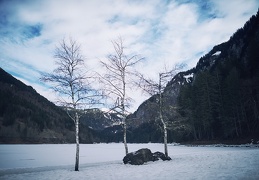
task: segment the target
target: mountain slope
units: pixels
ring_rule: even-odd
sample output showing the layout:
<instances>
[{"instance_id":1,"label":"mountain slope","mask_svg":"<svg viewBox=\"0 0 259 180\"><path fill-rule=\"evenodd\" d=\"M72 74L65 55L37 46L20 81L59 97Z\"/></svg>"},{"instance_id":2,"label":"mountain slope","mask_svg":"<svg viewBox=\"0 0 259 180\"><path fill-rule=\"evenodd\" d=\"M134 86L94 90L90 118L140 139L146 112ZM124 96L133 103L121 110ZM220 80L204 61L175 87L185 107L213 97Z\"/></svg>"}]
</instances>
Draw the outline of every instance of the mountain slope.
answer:
<instances>
[{"instance_id":1,"label":"mountain slope","mask_svg":"<svg viewBox=\"0 0 259 180\"><path fill-rule=\"evenodd\" d=\"M168 84L163 94L164 117L170 125L169 130L169 141L218 140L245 139L250 141L251 138L259 140L259 50L259 12L251 17L249 21L230 38L227 42L217 45L207 54L200 58L195 68L177 74ZM153 123L158 119L157 104L156 94L140 105L138 109L129 119L133 128L137 128L143 123Z\"/></svg>"},{"instance_id":2,"label":"mountain slope","mask_svg":"<svg viewBox=\"0 0 259 180\"><path fill-rule=\"evenodd\" d=\"M71 143L75 141L74 134L74 127L73 123L62 109L56 106L45 98L37 93L33 88L24 84L0 68L0 139L0 143L65 143L63 142ZM81 143L88 143L93 141L93 135L87 127L83 126L81 127Z\"/></svg>"},{"instance_id":3,"label":"mountain slope","mask_svg":"<svg viewBox=\"0 0 259 180\"><path fill-rule=\"evenodd\" d=\"M80 119L81 124L90 128L96 131L101 131L105 129L113 126L118 125L121 123L121 119L118 114L119 113L114 112L110 112L103 109L99 109L96 108L92 109L85 109Z\"/></svg>"}]
</instances>

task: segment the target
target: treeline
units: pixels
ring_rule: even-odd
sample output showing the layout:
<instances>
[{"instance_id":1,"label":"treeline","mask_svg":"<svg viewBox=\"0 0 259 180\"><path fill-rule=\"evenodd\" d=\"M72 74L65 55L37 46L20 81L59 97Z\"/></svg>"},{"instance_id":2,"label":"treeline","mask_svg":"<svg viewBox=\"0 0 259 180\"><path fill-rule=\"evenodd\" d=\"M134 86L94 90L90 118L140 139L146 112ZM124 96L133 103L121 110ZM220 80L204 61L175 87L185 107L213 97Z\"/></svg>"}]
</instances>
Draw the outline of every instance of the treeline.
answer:
<instances>
[{"instance_id":1,"label":"treeline","mask_svg":"<svg viewBox=\"0 0 259 180\"><path fill-rule=\"evenodd\" d=\"M231 37L229 41L220 45L215 47L222 52L212 66L209 62L213 60L211 53L201 59L196 67L196 71L193 82L185 85L181 87L178 99L179 112L185 119L186 125L189 127L190 133L187 137L191 140L233 139L252 138L259 138L259 50L259 10L256 16L252 16L248 22ZM201 68L205 66L207 68Z\"/></svg>"},{"instance_id":2,"label":"treeline","mask_svg":"<svg viewBox=\"0 0 259 180\"><path fill-rule=\"evenodd\" d=\"M179 112L186 120L187 124L190 128L189 140L206 140L221 139L248 138L259 137L259 71L254 71L250 69L244 69L239 62L238 59L227 59L226 63L222 63L217 66L217 68L212 71L207 70L197 73L192 84L182 86L178 99L179 107L180 107ZM253 57L256 53L258 58L256 64L253 64L253 70L258 69L258 64L259 54L254 52ZM256 59L247 59L247 62L252 62Z\"/></svg>"},{"instance_id":3,"label":"treeline","mask_svg":"<svg viewBox=\"0 0 259 180\"><path fill-rule=\"evenodd\" d=\"M163 134L162 130L159 130L156 124L150 123L144 123L137 128L128 127L127 132L127 142L132 143L146 143L150 142L157 143L162 143L163 141ZM98 132L97 134L101 141L102 142L107 142L105 143L114 142L123 142L123 128L120 124L115 126L109 127L103 130Z\"/></svg>"},{"instance_id":4,"label":"treeline","mask_svg":"<svg viewBox=\"0 0 259 180\"><path fill-rule=\"evenodd\" d=\"M11 84L7 84L0 82L1 86L0 97L1 98L0 105L0 115L3 119L2 121L2 125L7 126L12 126L18 121L26 123L27 125L30 124L36 128L41 131L45 128L50 128L54 126L56 127L60 126L59 120L66 119L62 125L61 124L62 128L71 128L71 124L67 119L66 115L63 110L47 100L43 97L38 94L34 91L29 91L22 89L18 86Z\"/></svg>"}]
</instances>

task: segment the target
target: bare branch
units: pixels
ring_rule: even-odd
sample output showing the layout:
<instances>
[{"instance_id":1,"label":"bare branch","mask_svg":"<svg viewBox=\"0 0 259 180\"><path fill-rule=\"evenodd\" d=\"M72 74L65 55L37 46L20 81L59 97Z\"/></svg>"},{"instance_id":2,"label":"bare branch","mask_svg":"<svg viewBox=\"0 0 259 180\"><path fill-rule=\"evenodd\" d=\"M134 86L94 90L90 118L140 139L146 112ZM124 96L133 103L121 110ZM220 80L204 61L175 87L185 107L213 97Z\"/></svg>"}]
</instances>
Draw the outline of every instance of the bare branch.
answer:
<instances>
[{"instance_id":1,"label":"bare branch","mask_svg":"<svg viewBox=\"0 0 259 180\"><path fill-rule=\"evenodd\" d=\"M102 66L106 69L106 73L103 75L99 74L100 80L100 82L104 85L106 90L111 97L112 93L114 95L121 98L124 98L124 105L127 98L126 97L125 89L124 87L128 85L128 76L130 76L134 74L132 70L131 71L132 67L142 60L144 59L142 58L138 58L138 56L134 55L129 58L127 56L124 51L125 47L123 46L123 42L122 38L119 37L116 41L112 41L115 53L110 55L107 57L108 61L108 62L101 61Z\"/></svg>"},{"instance_id":2,"label":"bare branch","mask_svg":"<svg viewBox=\"0 0 259 180\"><path fill-rule=\"evenodd\" d=\"M41 81L46 82L51 84L53 90L63 97L62 99L70 99L69 103L63 101L62 104L68 107L76 109L80 106L93 104L94 102L98 103L101 99L102 94L92 88L91 87L91 80L94 77L88 73L90 72L83 72L83 69L85 69L83 56L81 54L80 45L74 40L71 37L67 42L64 38L60 43L59 46L55 48L54 56L57 67L52 73L44 73L40 79Z\"/></svg>"},{"instance_id":3,"label":"bare branch","mask_svg":"<svg viewBox=\"0 0 259 180\"><path fill-rule=\"evenodd\" d=\"M115 102L114 106L110 109L120 114L123 118L122 122L124 126L123 125L124 133L124 142L126 153L127 154L128 152L126 140L126 122L125 120L128 113L126 109L130 106L130 102L131 100L126 93L128 86L130 78L129 77L133 75L133 66L140 62L144 58L140 58L136 55L131 56L127 56L124 50L123 42L122 38L118 38L116 41L112 41L113 46L114 50L114 54L110 54L107 58L108 62L101 61L102 66L105 68L105 73L102 75L99 74L100 80L105 90L108 97L112 99L113 98Z\"/></svg>"},{"instance_id":4,"label":"bare branch","mask_svg":"<svg viewBox=\"0 0 259 180\"><path fill-rule=\"evenodd\" d=\"M73 121L75 125L76 133L76 156L75 171L78 171L79 163L79 123L80 113L79 109L88 106L99 104L103 93L100 93L96 90L91 87L91 80L93 77L87 73L84 73L83 70L85 68L84 63L84 59L80 51L80 46L77 42L70 38L68 42L64 39L60 42L59 47L56 48L54 56L57 67L52 73L47 73L43 74L41 79L43 82L47 82L51 84L53 90L59 94L61 99L60 103L64 106L68 115Z\"/></svg>"}]
</instances>

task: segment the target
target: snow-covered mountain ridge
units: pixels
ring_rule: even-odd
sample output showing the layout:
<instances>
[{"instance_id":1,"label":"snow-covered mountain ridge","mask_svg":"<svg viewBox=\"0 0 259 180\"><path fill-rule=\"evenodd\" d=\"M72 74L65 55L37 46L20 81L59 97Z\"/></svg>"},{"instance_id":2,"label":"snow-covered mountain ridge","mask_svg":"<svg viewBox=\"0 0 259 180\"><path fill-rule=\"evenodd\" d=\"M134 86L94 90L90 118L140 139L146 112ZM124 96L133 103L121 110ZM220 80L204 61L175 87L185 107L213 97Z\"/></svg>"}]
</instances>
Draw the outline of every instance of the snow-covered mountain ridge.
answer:
<instances>
[{"instance_id":1,"label":"snow-covered mountain ridge","mask_svg":"<svg viewBox=\"0 0 259 180\"><path fill-rule=\"evenodd\" d=\"M107 109L102 108L102 109L95 108L93 109L86 109L82 115L80 121L83 125L85 125L94 130L100 131L112 126L120 125L121 123L121 119L118 113L111 111Z\"/></svg>"}]
</instances>

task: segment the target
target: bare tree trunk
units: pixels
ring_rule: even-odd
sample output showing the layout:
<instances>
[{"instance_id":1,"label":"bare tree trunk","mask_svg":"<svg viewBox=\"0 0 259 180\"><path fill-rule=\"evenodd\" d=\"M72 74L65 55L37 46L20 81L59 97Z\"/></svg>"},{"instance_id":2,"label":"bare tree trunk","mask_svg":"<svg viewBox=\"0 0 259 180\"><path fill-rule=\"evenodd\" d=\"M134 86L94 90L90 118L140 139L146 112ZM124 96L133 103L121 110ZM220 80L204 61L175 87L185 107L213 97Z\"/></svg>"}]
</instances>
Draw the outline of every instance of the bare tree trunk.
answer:
<instances>
[{"instance_id":1,"label":"bare tree trunk","mask_svg":"<svg viewBox=\"0 0 259 180\"><path fill-rule=\"evenodd\" d=\"M76 156L75 167L75 171L79 171L79 117L77 111L76 114L75 124L76 132Z\"/></svg>"},{"instance_id":2,"label":"bare tree trunk","mask_svg":"<svg viewBox=\"0 0 259 180\"><path fill-rule=\"evenodd\" d=\"M163 125L164 137L164 152L166 157L168 157L168 153L167 142L167 129L166 122L165 124L162 114L162 110L160 105L160 119Z\"/></svg>"},{"instance_id":3,"label":"bare tree trunk","mask_svg":"<svg viewBox=\"0 0 259 180\"><path fill-rule=\"evenodd\" d=\"M122 101L122 109L124 118L123 120L124 124L123 128L124 140L125 152L127 156L128 153L127 138L126 139L127 135L127 131L126 116L125 106L126 90L126 86L125 73L125 69L123 69L122 73L121 71L122 77L123 90Z\"/></svg>"},{"instance_id":4,"label":"bare tree trunk","mask_svg":"<svg viewBox=\"0 0 259 180\"><path fill-rule=\"evenodd\" d=\"M125 152L127 156L128 152L128 149L126 135L127 135L126 130L127 132L127 126L125 122L125 118L124 120L124 124L123 128L124 140Z\"/></svg>"},{"instance_id":5,"label":"bare tree trunk","mask_svg":"<svg viewBox=\"0 0 259 180\"><path fill-rule=\"evenodd\" d=\"M162 111L162 95L161 82L162 74L159 74L159 113L160 119L163 125L164 137L164 152L166 157L168 157L168 153L167 142L167 129L166 124L163 118Z\"/></svg>"},{"instance_id":6,"label":"bare tree trunk","mask_svg":"<svg viewBox=\"0 0 259 180\"><path fill-rule=\"evenodd\" d=\"M55 62L58 67L51 73L43 73L41 79L42 81L51 83L53 90L59 94L61 98L59 102L61 106L66 107L67 113L70 119L74 122L75 128L76 148L76 152L75 171L79 171L79 117L78 110L84 106L99 104L100 99L99 98L103 96L97 92L92 86L93 81L91 80L93 77L92 75L88 75L82 70L87 67L84 64L84 59L80 52L80 46L77 42L70 38L67 43L65 39L60 43L60 47L57 47L55 51L54 58L56 58ZM65 100L68 97L69 101ZM80 107L78 106L80 103Z\"/></svg>"},{"instance_id":7,"label":"bare tree trunk","mask_svg":"<svg viewBox=\"0 0 259 180\"><path fill-rule=\"evenodd\" d=\"M159 118L162 124L163 124L164 140L164 145L165 157L166 155L167 159L171 159L168 156L167 137L167 126L168 120L163 118L163 112L162 91L163 93L168 83L173 77L177 71L184 67L183 63L182 65L179 65L175 66L175 68L169 71L168 72L165 67L165 72L163 72L159 73L159 82L153 81L152 79L148 79L144 78L144 76L140 74L137 76L140 78L140 82L137 84L142 90L150 95L154 95L159 96L158 105L159 105L158 109L159 113ZM193 133L196 135L196 132Z\"/></svg>"},{"instance_id":8,"label":"bare tree trunk","mask_svg":"<svg viewBox=\"0 0 259 180\"><path fill-rule=\"evenodd\" d=\"M163 124L164 136L164 148L165 156L168 157L168 153L167 142L167 129L166 125L162 117L159 118L162 118L161 120Z\"/></svg>"},{"instance_id":9,"label":"bare tree trunk","mask_svg":"<svg viewBox=\"0 0 259 180\"><path fill-rule=\"evenodd\" d=\"M100 75L100 79L102 84L104 85L105 91L107 91L107 97L112 99L116 99L115 106L113 110L120 114L122 116L123 134L123 139L125 148L126 156L128 153L128 149L126 136L127 132L127 124L126 120L127 114L126 107L127 109L131 98L127 96L126 92L126 88L128 88L128 84L135 84L131 76L135 76L135 71L133 67L144 58L138 58L138 55L131 55L129 56L125 54L122 38L119 37L117 41L112 41L115 53L107 56L108 62L100 61L106 70L106 74L105 72L104 75Z\"/></svg>"}]
</instances>

